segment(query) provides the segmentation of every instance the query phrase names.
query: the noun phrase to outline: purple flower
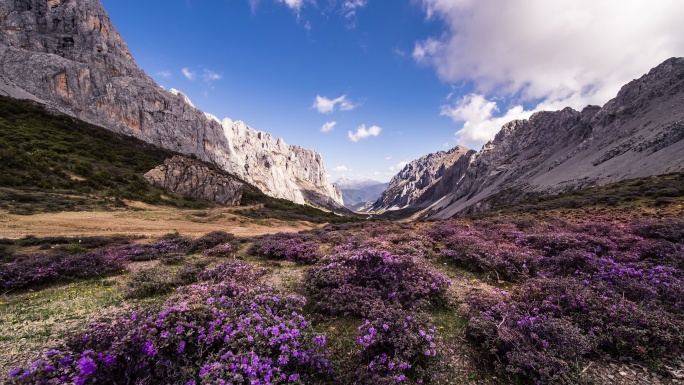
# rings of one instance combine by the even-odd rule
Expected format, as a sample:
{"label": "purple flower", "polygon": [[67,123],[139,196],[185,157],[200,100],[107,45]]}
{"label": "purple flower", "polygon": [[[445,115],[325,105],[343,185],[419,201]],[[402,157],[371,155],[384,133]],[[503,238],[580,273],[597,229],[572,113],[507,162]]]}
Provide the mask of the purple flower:
{"label": "purple flower", "polygon": [[21,372],[22,374],[23,369],[21,368],[15,368],[10,371],[9,376],[11,378],[16,378]]}
{"label": "purple flower", "polygon": [[148,341],[147,341],[143,344],[142,351],[150,357],[154,357],[158,352],[155,348],[152,342]]}
{"label": "purple flower", "polygon": [[186,342],[182,340],[181,340],[179,344],[179,346],[177,352],[182,354],[185,348]]}
{"label": "purple flower", "polygon": [[104,361],[105,363],[110,365],[114,363],[116,359],[117,358],[111,355],[107,355],[104,359]]}
{"label": "purple flower", "polygon": [[88,357],[84,357],[80,359],[79,360],[77,364],[79,371],[82,376],[86,377],[94,373],[97,368],[97,366],[93,360]]}

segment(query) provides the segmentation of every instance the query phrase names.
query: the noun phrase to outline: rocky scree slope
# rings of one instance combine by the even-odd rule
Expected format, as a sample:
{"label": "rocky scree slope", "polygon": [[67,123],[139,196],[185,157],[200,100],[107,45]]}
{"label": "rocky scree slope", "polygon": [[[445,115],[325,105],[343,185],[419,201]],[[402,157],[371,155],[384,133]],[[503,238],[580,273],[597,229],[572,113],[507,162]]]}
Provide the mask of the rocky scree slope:
{"label": "rocky scree slope", "polygon": [[448,151],[441,151],[429,154],[409,163],[396,175],[391,180],[388,187],[374,203],[369,211],[374,212],[380,212],[405,208],[412,205],[424,192],[440,181],[447,171],[460,159],[470,152],[464,147],[458,146]]}
{"label": "rocky scree slope", "polygon": [[517,120],[504,125],[494,139],[483,146],[481,151],[467,153],[452,165],[437,183],[425,190],[410,207],[415,210],[422,209],[420,216],[430,218],[447,218],[465,212],[478,212],[503,203],[513,203],[525,196],[523,192],[555,193],[615,182],[622,180],[684,171],[684,58],[672,58],[664,62],[645,75],[623,86],[616,97],[603,106],[588,106],[581,111],[567,108],[560,111],[535,113],[527,120]]}
{"label": "rocky scree slope", "polygon": [[290,145],[266,133],[257,131],[240,122],[222,121],[195,108],[181,92],[166,92],[136,65],[125,42],[112,23],[99,0],[7,0],[0,3],[0,94],[14,97],[39,101],[51,109],[182,154],[191,154],[259,188],[266,194],[304,204],[308,195],[322,196],[335,208],[342,206],[341,193],[327,182],[326,172],[320,155],[313,151]]}

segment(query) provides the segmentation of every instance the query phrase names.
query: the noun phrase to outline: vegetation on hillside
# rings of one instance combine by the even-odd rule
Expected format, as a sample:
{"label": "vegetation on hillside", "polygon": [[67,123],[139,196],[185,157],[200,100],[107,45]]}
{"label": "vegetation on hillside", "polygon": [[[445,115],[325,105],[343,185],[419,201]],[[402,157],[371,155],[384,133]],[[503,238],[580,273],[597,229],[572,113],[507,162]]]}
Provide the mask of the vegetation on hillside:
{"label": "vegetation on hillside", "polygon": [[[159,189],[145,182],[142,175],[175,154],[131,137],[118,134],[64,115],[56,115],[33,103],[0,96],[0,208],[16,214],[31,214],[47,212],[121,209],[125,207],[124,200],[138,201],[150,204],[167,205],[182,208],[203,209],[217,205],[204,200],[187,197]],[[309,206],[295,204],[286,200],[268,197],[254,188],[248,188],[243,197],[242,205],[254,207],[240,211],[243,216],[254,219],[304,220],[318,223],[350,221],[355,218],[344,217]]]}

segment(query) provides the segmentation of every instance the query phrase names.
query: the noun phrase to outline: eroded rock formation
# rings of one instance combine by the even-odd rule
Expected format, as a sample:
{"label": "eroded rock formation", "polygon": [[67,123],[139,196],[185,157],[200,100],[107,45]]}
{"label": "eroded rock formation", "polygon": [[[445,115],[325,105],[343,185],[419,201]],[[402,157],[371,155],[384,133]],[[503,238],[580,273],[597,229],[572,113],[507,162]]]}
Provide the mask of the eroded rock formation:
{"label": "eroded rock formation", "polygon": [[32,99],[45,104],[52,109],[182,154],[191,154],[258,187],[266,194],[304,204],[308,191],[314,191],[341,206],[341,193],[328,183],[321,156],[314,151],[288,145],[283,140],[255,130],[240,122],[218,119],[195,108],[181,92],[166,92],[136,65],[125,42],[112,23],[99,0],[7,0],[0,3],[0,93],[14,97]]}

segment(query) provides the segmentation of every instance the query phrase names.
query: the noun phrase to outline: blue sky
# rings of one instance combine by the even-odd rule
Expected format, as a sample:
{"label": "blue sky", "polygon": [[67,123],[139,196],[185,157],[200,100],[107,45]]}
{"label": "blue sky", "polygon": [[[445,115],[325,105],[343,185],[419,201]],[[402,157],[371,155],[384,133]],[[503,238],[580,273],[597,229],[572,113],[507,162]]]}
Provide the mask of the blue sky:
{"label": "blue sky", "polygon": [[252,127],[321,153],[332,182],[341,176],[388,181],[406,161],[460,144],[478,150],[508,120],[527,117],[536,110],[605,103],[625,83],[670,57],[684,54],[684,32],[677,16],[684,14],[684,1],[656,0],[649,2],[624,0],[620,8],[587,0],[522,0],[514,2],[491,0],[178,0],[156,1],[102,0],[138,64],[161,85],[183,91],[197,107],[222,119],[241,120]]}

